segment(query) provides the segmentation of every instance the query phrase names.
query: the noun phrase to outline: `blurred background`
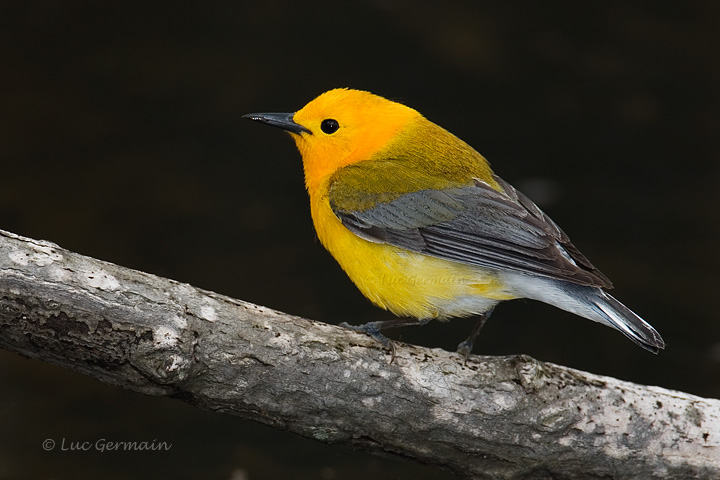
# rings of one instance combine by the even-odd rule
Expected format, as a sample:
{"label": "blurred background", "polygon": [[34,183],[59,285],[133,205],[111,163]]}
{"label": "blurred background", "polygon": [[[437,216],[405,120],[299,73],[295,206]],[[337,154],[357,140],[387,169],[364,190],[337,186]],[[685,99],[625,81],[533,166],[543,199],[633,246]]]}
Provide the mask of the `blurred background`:
{"label": "blurred background", "polygon": [[[718,101],[720,78],[720,3],[713,1],[661,2],[509,2],[377,0],[335,3],[286,1],[85,2],[24,0],[0,2],[0,229],[51,241],[73,251],[319,321],[359,323],[391,317],[365,300],[317,241],[310,220],[299,155],[287,134],[241,119],[244,112],[296,110],[326,89],[343,86],[364,89],[406,103],[474,146],[490,160],[496,172],[536,201],[615,284],[615,295],[660,330],[669,347],[658,356],[651,355],[610,329],[534,301],[502,303],[483,331],[474,353],[495,355],[522,354],[591,372],[717,398],[720,394],[720,323],[714,301],[720,286],[720,159]],[[379,458],[341,446],[330,446],[229,416],[202,411],[175,400],[151,397],[113,388],[75,373],[0,351],[0,479],[135,478],[275,479],[452,478],[448,473],[402,460]],[[167,452],[44,452],[43,440],[165,441],[173,444]],[[398,331],[394,339],[451,350],[468,334],[474,319]]]}

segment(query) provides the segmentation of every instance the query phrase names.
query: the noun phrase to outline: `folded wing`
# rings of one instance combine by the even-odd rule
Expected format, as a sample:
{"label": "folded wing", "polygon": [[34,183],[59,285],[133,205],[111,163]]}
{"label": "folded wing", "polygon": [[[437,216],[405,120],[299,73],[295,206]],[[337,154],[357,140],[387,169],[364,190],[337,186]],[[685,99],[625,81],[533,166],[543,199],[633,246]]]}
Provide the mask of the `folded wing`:
{"label": "folded wing", "polygon": [[357,235],[370,241],[387,243],[405,249],[449,260],[487,268],[539,275],[583,285],[611,288],[611,282],[577,250],[563,231],[528,198],[495,175],[494,179],[503,191],[498,191],[485,182],[475,179],[472,184],[438,189],[424,189],[396,196],[390,200],[386,198],[365,198],[363,204],[370,207],[363,209],[357,208],[357,192],[353,201],[346,201],[341,193],[348,190],[341,177],[330,187],[329,196],[331,208],[344,225]]}

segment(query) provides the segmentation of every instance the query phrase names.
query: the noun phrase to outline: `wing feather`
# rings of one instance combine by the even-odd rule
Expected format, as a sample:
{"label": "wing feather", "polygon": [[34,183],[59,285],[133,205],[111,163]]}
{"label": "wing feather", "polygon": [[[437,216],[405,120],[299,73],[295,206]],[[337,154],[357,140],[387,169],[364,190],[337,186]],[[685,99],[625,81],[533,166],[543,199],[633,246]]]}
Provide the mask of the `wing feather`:
{"label": "wing feather", "polygon": [[572,244],[566,234],[529,199],[498,177],[493,177],[503,191],[494,190],[487,182],[476,180],[470,185],[438,189],[428,189],[402,194],[387,202],[371,197],[365,204],[372,207],[361,210],[343,208],[342,196],[334,194],[334,184],[329,190],[331,208],[344,225],[360,237],[453,261],[494,269],[507,269],[523,273],[537,274],[578,284],[611,288],[611,282],[589,262]]}

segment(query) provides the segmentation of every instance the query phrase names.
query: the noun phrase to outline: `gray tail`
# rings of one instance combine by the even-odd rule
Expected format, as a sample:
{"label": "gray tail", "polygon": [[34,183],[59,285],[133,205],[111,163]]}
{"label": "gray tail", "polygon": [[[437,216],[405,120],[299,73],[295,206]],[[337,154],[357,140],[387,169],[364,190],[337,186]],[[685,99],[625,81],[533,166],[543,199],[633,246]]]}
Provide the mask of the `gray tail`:
{"label": "gray tail", "polygon": [[506,278],[521,296],[541,301],[611,327],[621,332],[636,344],[649,351],[657,353],[666,346],[660,335],[655,329],[636,314],[599,287],[587,286],[551,279],[517,275]]}
{"label": "gray tail", "polygon": [[600,323],[605,323],[621,332],[636,344],[649,351],[657,354],[659,350],[665,348],[665,342],[657,331],[640,317],[609,294],[599,289],[592,289],[597,291],[600,295],[594,295],[590,300],[593,308],[602,319]]}
{"label": "gray tail", "polygon": [[640,317],[605,291],[597,287],[584,286],[563,282],[561,288],[566,298],[556,298],[552,304],[559,307],[616,329],[622,333],[639,346],[655,354],[665,347],[665,342],[657,331]]}

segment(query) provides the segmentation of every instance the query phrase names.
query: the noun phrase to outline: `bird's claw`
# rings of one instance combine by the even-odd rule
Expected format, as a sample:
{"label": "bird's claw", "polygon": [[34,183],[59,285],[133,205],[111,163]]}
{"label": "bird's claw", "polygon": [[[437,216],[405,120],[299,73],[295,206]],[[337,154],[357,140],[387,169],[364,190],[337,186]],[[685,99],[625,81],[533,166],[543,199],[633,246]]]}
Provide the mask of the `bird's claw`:
{"label": "bird's claw", "polygon": [[464,360],[464,365],[467,365],[469,357],[473,347],[473,343],[472,343],[467,340],[460,343],[455,351],[462,356]]}
{"label": "bird's claw", "polygon": [[380,329],[376,322],[370,322],[360,325],[351,325],[346,322],[342,322],[338,326],[358,332],[367,334],[380,343],[391,352],[391,357],[390,364],[392,364],[396,357],[396,347],[394,342],[381,333]]}

